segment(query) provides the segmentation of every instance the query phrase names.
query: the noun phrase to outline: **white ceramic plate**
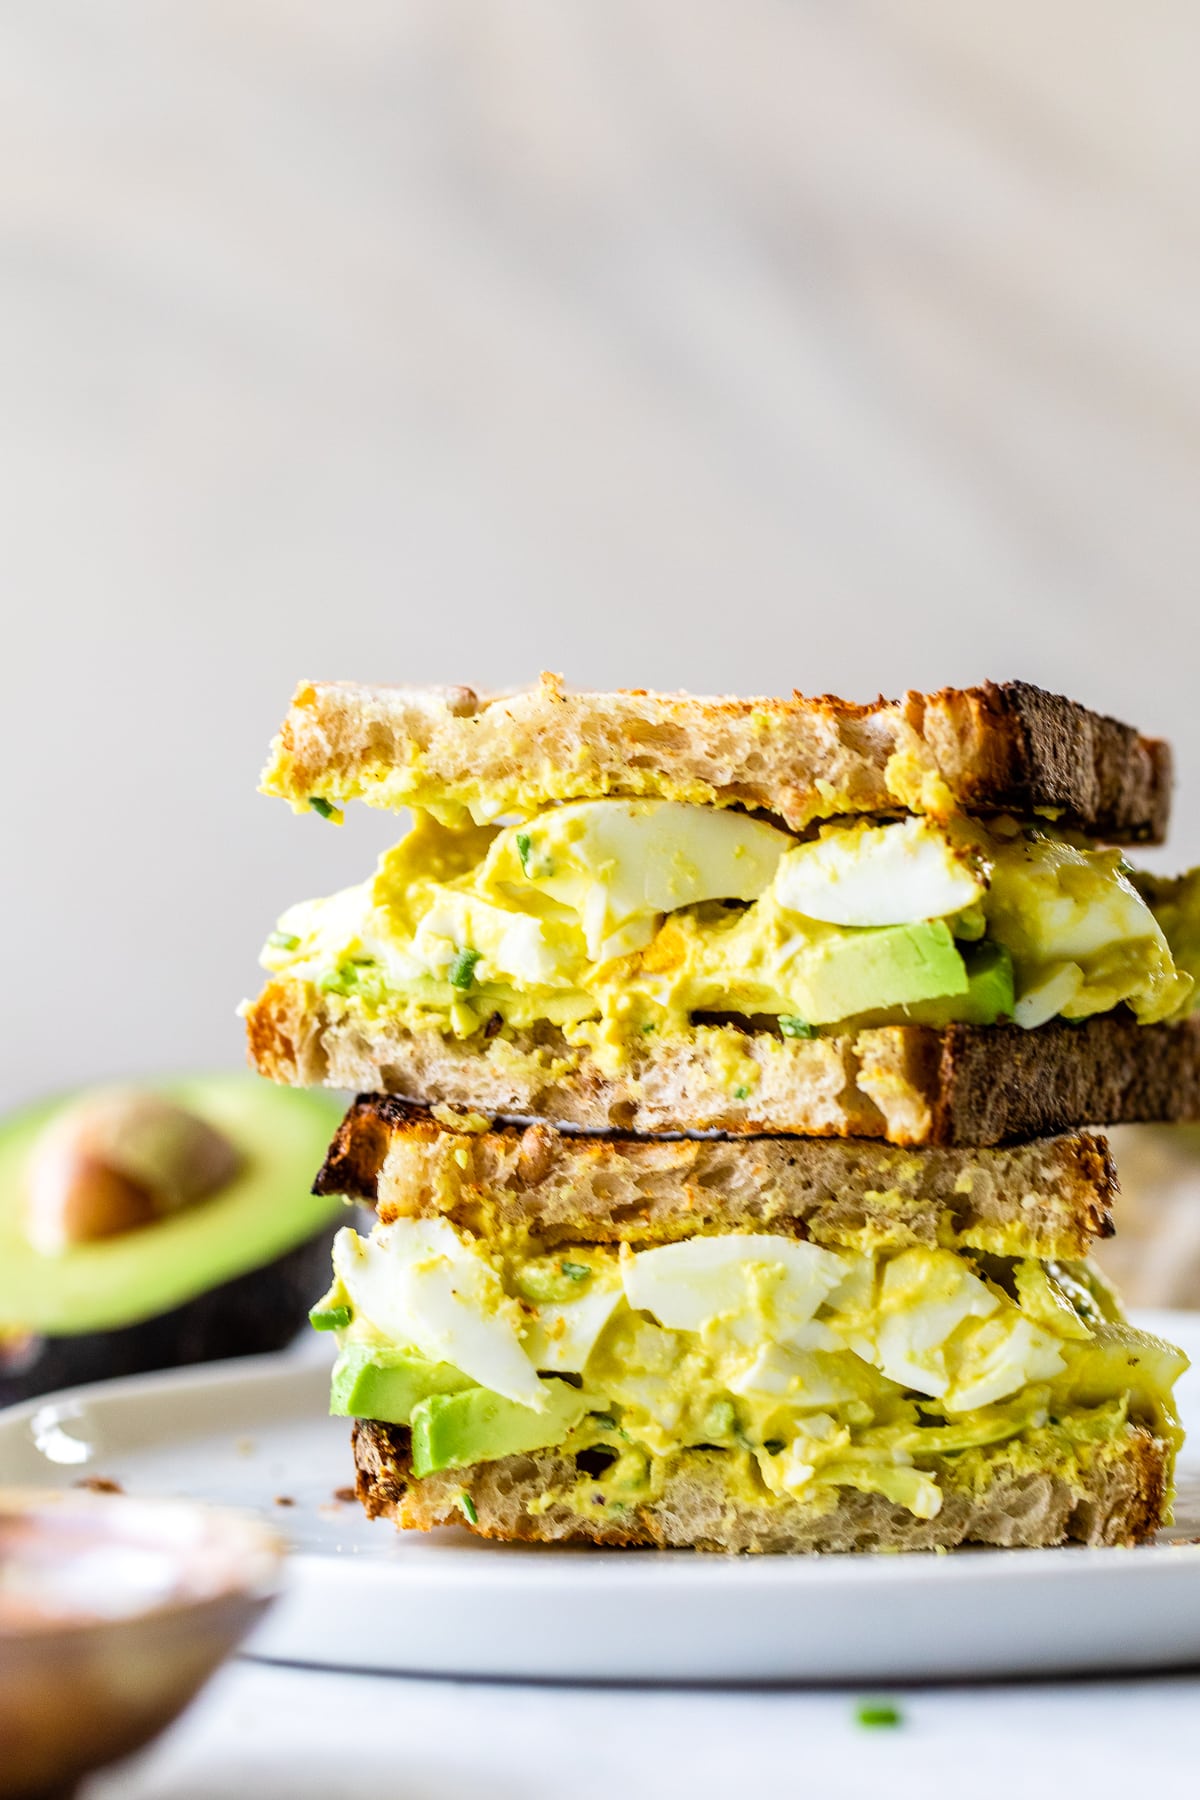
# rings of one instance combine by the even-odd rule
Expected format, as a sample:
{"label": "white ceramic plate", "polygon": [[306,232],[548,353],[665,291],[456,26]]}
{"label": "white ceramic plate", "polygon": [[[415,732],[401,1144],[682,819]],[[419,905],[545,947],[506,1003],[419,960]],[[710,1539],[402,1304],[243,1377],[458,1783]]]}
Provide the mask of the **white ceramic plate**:
{"label": "white ceramic plate", "polygon": [[[846,1681],[861,1684],[905,1680],[1171,1667],[1200,1661],[1200,1545],[1181,1541],[1200,1536],[1200,1367],[1181,1384],[1181,1404],[1197,1430],[1197,1451],[1183,1458],[1176,1526],[1159,1544],[1134,1550],[962,1551],[949,1555],[729,1559],[684,1552],[616,1552],[488,1545],[457,1529],[422,1537],[369,1521],[335,1493],[352,1479],[347,1421],[326,1417],[327,1362],[310,1351],[97,1384],[0,1412],[0,1480],[54,1485],[101,1475],[137,1493],[185,1495],[255,1509],[284,1529],[294,1542],[291,1589],[250,1646],[262,1658],[330,1667],[509,1678],[711,1682]],[[1200,1366],[1200,1314],[1150,1314],[1142,1322],[1182,1345]]]}

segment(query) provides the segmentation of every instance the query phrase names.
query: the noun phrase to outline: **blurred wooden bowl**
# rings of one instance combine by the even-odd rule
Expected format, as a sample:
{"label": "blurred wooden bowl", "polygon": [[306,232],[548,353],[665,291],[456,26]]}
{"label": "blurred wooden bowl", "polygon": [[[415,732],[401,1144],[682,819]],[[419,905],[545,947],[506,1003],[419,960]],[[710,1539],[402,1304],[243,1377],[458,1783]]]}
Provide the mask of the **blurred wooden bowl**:
{"label": "blurred wooden bowl", "polygon": [[122,1495],[0,1488],[0,1800],[42,1800],[71,1794],[83,1776],[142,1747],[176,1717],[254,1625],[277,1592],[283,1553],[281,1540],[259,1523],[185,1501],[143,1500]]}

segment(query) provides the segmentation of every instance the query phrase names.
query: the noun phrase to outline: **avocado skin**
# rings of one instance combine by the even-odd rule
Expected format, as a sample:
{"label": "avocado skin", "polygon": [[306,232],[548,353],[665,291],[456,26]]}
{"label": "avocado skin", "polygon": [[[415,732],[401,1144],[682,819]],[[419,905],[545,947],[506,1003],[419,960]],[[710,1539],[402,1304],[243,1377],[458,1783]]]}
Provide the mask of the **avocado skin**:
{"label": "avocado skin", "polygon": [[35,1337],[8,1354],[0,1343],[0,1408],[58,1389],[118,1377],[215,1360],[271,1352],[285,1348],[305,1323],[312,1296],[326,1282],[335,1226],[330,1226],[270,1263],[220,1284],[170,1311],[126,1327],[66,1337]]}

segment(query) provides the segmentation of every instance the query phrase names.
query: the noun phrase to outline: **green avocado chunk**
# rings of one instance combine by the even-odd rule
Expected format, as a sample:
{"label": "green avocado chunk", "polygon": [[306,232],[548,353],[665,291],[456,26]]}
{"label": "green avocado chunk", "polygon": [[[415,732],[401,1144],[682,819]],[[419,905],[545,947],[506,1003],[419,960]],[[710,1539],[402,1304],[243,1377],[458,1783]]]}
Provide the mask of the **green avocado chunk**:
{"label": "green avocado chunk", "polygon": [[940,1027],[954,1022],[978,1025],[989,1025],[1006,1018],[1011,1019],[1015,1003],[1013,964],[1009,951],[989,940],[975,944],[959,944],[967,975],[967,992],[953,997],[928,1001],[904,1009],[904,1013],[895,1015],[909,1022]]}
{"label": "green avocado chunk", "polygon": [[447,1363],[429,1361],[415,1354],[349,1344],[340,1353],[332,1370],[330,1414],[408,1425],[415,1404],[432,1395],[451,1394],[472,1387],[471,1380]]}
{"label": "green avocado chunk", "polygon": [[974,1024],[990,1024],[1003,1017],[1011,1018],[1015,1003],[1014,975],[1011,955],[1001,946],[988,941],[966,948],[964,954],[968,978],[968,991],[965,1001],[961,1002],[957,1017],[962,1022]]}
{"label": "green avocado chunk", "polygon": [[33,1247],[27,1231],[26,1171],[29,1155],[43,1130],[75,1095],[19,1112],[0,1125],[0,1329],[61,1338],[118,1330],[167,1313],[236,1278],[270,1265],[332,1224],[343,1209],[339,1198],[311,1194],[312,1178],[343,1109],[335,1095],[272,1086],[255,1076],[233,1073],[147,1084],[211,1125],[234,1145],[240,1156],[240,1170],[221,1188],[166,1216],[118,1234],[46,1254]]}
{"label": "green avocado chunk", "polygon": [[969,989],[966,966],[948,925],[942,920],[903,925],[848,930],[838,936],[835,949],[813,966],[805,966],[804,1017],[816,1023],[841,1020],[862,1013],[966,994]]}
{"label": "green avocado chunk", "polygon": [[413,1406],[411,1417],[413,1470],[420,1477],[440,1469],[496,1459],[560,1443],[595,1401],[567,1383],[553,1379],[545,1383],[549,1406],[540,1413],[477,1386],[456,1394],[435,1394]]}

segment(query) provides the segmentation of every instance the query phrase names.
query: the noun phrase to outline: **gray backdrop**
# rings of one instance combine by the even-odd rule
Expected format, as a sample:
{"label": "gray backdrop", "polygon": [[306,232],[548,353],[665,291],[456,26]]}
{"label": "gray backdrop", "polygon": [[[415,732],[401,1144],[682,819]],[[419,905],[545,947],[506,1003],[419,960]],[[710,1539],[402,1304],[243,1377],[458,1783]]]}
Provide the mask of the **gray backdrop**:
{"label": "gray backdrop", "polygon": [[5,654],[4,1101],[109,1072],[226,1063],[241,1057],[235,1002],[255,984],[255,949],[285,902],[360,877],[395,826],[365,812],[340,832],[254,794],[266,743],[301,676],[516,683],[549,666],[577,683],[849,694],[1022,674],[1174,736],[1181,752],[1176,858],[1200,855],[1194,572],[1200,542],[1200,114],[1194,104],[1200,9],[1061,0],[965,8],[951,0],[829,6],[800,0],[362,0],[244,0],[165,7],[143,0],[0,3],[0,505]]}

